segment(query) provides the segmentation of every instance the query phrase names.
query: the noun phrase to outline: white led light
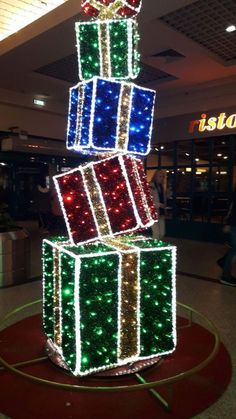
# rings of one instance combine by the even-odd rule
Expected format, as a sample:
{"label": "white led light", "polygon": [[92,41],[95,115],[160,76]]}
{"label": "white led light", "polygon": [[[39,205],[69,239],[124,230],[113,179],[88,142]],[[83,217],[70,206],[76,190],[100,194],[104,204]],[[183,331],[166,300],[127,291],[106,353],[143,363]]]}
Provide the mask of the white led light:
{"label": "white led light", "polygon": [[[91,0],[85,1],[86,0],[82,1],[82,6],[85,10],[85,7],[90,5],[94,7],[98,12],[98,13],[103,12],[105,15],[107,10],[108,14],[112,9],[116,18],[122,18],[122,16],[117,13],[119,9],[127,7],[128,8],[137,14],[139,13],[142,5],[142,1],[139,2],[139,4],[134,6],[125,0],[117,0],[113,3],[111,2],[110,4],[106,5],[102,4],[102,2],[97,0]],[[100,18],[99,14],[97,18]]]}
{"label": "white led light", "polygon": [[227,31],[228,33],[236,31],[236,26],[234,25],[228,25],[230,26],[226,27],[225,31],[226,29],[226,33]]}
{"label": "white led light", "polygon": [[[100,147],[94,144],[93,139],[94,136],[95,122],[96,99],[99,94],[98,89],[98,82],[104,80],[100,77],[94,77],[87,81],[81,82],[71,88],[70,87],[69,116],[67,126],[67,149],[73,149],[82,153],[90,150],[91,148],[92,153],[111,152],[115,154],[119,152],[121,153],[128,152],[129,154],[146,156],[150,151],[151,146],[150,145],[153,125],[154,113],[154,108],[156,93],[153,89],[145,88],[132,83],[114,80],[108,80],[120,86],[120,94],[117,112],[116,127],[116,140],[115,147],[109,148]],[[153,94],[150,109],[151,107],[150,121],[148,125],[148,137],[146,149],[145,151],[135,150],[136,151],[128,150],[130,138],[130,133],[129,129],[131,121],[131,113],[133,106],[133,98],[134,100],[133,92],[134,88],[138,90],[141,93],[149,92]],[[89,118],[86,122],[89,133],[88,142],[86,145],[81,144],[82,134],[81,135],[82,127],[82,117],[85,95],[85,86],[89,83],[93,83],[92,90],[91,108],[90,109]],[[121,91],[126,88],[130,89],[129,99],[126,137],[123,144],[120,143],[119,138],[119,134],[122,124],[122,96]],[[76,116],[71,117],[72,101],[72,92],[78,89],[78,99]],[[71,125],[73,122],[73,118],[76,118],[76,127],[73,135],[74,141],[71,141]],[[140,120],[142,123],[144,116],[140,115]]]}
{"label": "white led light", "polygon": [[[61,207],[62,209],[69,237],[72,243],[77,244],[83,244],[95,241],[113,235],[117,235],[134,231],[140,228],[147,228],[154,224],[157,219],[151,214],[150,207],[147,203],[146,197],[146,193],[143,189],[142,182],[140,178],[140,167],[137,171],[137,163],[142,164],[141,160],[121,154],[117,157],[113,156],[96,162],[91,162],[88,164],[82,165],[77,168],[65,173],[60,174],[53,177]],[[129,229],[113,232],[108,213],[106,208],[98,178],[97,177],[94,170],[95,166],[116,158],[118,159],[126,185],[128,192],[127,200],[131,201],[133,210],[133,214],[136,220],[135,226]],[[58,180],[62,177],[76,172],[80,172],[83,179],[83,185],[88,197],[89,206],[92,213],[94,222],[97,227],[97,237],[75,243],[72,233],[72,228],[70,225],[67,213],[64,204]],[[99,202],[96,203],[102,205],[105,216],[105,222],[108,224],[109,234],[102,234],[100,227],[98,224],[96,214],[88,188],[88,183],[86,180],[86,169],[92,169],[93,177],[96,188],[99,192]],[[130,180],[126,168],[124,159],[128,158],[131,160],[134,169],[132,174],[135,178],[140,190],[143,208],[148,221],[147,222],[143,222],[140,216],[139,211],[140,203],[136,201],[132,189]],[[147,188],[149,187],[147,183]]]}
{"label": "white led light", "polygon": [[[99,61],[101,70],[100,71],[99,76],[111,79],[109,80],[118,79],[135,79],[137,76],[137,72],[134,68],[134,58],[133,54],[137,28],[137,23],[135,19],[119,19],[120,23],[122,20],[127,27],[128,36],[127,43],[128,52],[127,67],[126,74],[122,74],[119,78],[118,76],[113,77],[111,72],[112,68],[111,64],[112,62],[111,57],[110,38],[111,32],[110,34],[109,26],[113,23],[117,22],[117,19],[108,19],[104,20],[89,21],[77,22],[75,23],[75,27],[77,43],[78,58],[79,76],[79,80],[84,80],[83,71],[82,66],[83,58],[83,52],[81,52],[80,37],[80,27],[85,25],[89,25],[91,26],[96,24],[98,31],[98,41]],[[102,35],[104,26],[105,27],[106,35],[107,54],[106,56],[108,67],[104,73],[103,59],[102,42]]]}
{"label": "white led light", "polygon": [[[176,324],[176,246],[168,246],[163,243],[163,246],[156,246],[149,248],[138,246],[134,243],[142,240],[143,242],[153,240],[142,236],[137,236],[131,239],[131,244],[127,245],[123,236],[118,239],[103,240],[103,243],[112,249],[104,252],[96,251],[92,253],[79,255],[66,248],[71,245],[68,241],[62,242],[52,242],[48,239],[44,239],[43,246],[46,244],[51,246],[54,256],[56,249],[60,259],[63,253],[68,255],[75,260],[75,266],[74,279],[75,283],[74,292],[71,302],[74,306],[75,312],[75,352],[76,360],[74,369],[71,369],[63,356],[63,349],[62,345],[57,345],[53,340],[53,345],[61,356],[62,359],[74,375],[79,376],[83,376],[121,366],[131,362],[151,359],[160,356],[170,354],[175,350],[177,341]],[[119,260],[117,273],[118,275],[118,302],[117,306],[118,314],[117,337],[117,362],[115,363],[95,368],[91,368],[81,371],[81,334],[80,330],[81,324],[80,302],[79,298],[80,292],[81,260],[84,259],[114,255],[117,254]],[[152,355],[146,356],[140,356],[141,313],[142,307],[140,306],[141,294],[140,279],[141,254],[149,252],[157,252],[170,251],[172,263],[171,270],[171,309],[172,337],[173,347],[167,351],[161,351]],[[137,255],[137,311],[136,315],[137,321],[137,346],[134,355],[124,359],[120,358],[122,338],[121,335],[121,322],[122,316],[121,312],[122,298],[121,291],[123,278],[122,262],[124,254],[135,254]],[[61,299],[59,299],[60,311],[60,329],[62,332],[63,324],[63,313],[61,309]],[[45,295],[45,271],[44,273],[43,290],[44,288],[43,311],[45,317],[45,306],[46,302]],[[59,281],[60,293],[62,292],[61,285],[61,270],[59,270]],[[54,307],[53,314],[54,318],[58,307]],[[54,268],[53,277],[57,274]],[[53,323],[55,328],[55,320],[53,317]],[[55,277],[52,282],[55,284]],[[96,242],[96,244],[101,244],[101,242]],[[59,268],[61,264],[59,260]]]}

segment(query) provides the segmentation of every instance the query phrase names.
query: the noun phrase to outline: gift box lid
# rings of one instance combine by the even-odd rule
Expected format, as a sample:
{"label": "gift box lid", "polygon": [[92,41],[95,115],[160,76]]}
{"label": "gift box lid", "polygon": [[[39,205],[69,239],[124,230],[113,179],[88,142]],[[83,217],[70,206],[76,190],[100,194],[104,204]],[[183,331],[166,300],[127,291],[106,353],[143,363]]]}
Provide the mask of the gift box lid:
{"label": "gift box lid", "polygon": [[44,239],[42,243],[47,244],[58,250],[67,254],[74,258],[81,257],[89,257],[102,255],[106,255],[114,252],[114,248],[105,242],[99,241],[91,243],[79,245],[72,245],[68,238],[64,237],[52,237],[49,239]]}

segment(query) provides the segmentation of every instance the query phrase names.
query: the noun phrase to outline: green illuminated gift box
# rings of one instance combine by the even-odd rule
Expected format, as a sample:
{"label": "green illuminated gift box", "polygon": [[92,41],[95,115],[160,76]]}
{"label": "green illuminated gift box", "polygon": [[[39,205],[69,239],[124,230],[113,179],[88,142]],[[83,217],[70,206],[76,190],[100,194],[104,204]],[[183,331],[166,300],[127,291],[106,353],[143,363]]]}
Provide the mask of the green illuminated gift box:
{"label": "green illuminated gift box", "polygon": [[63,238],[45,239],[43,243],[43,265],[44,269],[43,278],[44,302],[43,315],[45,332],[51,343],[60,355],[62,360],[74,375],[82,376],[136,361],[148,359],[170,353],[174,350],[176,343],[176,313],[175,268],[176,248],[161,242],[140,236],[124,237],[117,239],[110,239],[105,242],[100,242],[77,246],[73,246]]}
{"label": "green illuminated gift box", "polygon": [[78,53],[79,75],[80,80],[88,80],[95,76],[107,78],[124,79],[132,79],[137,77],[139,72],[139,54],[137,50],[137,46],[139,38],[136,19],[117,19],[115,20],[100,20],[84,22],[76,22],[75,27]]}

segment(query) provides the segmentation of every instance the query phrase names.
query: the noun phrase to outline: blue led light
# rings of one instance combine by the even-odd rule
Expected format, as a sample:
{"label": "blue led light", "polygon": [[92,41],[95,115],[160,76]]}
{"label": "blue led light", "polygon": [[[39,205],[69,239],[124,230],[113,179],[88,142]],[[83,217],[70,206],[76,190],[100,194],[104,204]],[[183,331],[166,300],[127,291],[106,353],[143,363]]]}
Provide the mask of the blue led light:
{"label": "blue led light", "polygon": [[138,88],[134,85],[132,101],[132,106],[130,118],[129,142],[128,147],[128,151],[134,151],[138,154],[143,154],[147,153],[148,147],[150,140],[151,135],[152,119],[149,115],[152,115],[154,104],[155,96],[155,92],[150,90],[143,92]]}
{"label": "blue led light", "polygon": [[82,115],[81,121],[81,125],[80,138],[78,138],[78,142],[82,145],[84,146],[88,146],[89,142],[89,130],[91,114],[90,113],[92,100],[93,86],[93,82],[91,81],[89,82],[84,84],[84,101]]}
{"label": "blue led light", "polygon": [[78,90],[76,87],[71,90],[71,99],[69,111],[68,131],[67,138],[67,148],[69,148],[73,147],[74,143],[75,134],[76,126],[76,115],[78,99]]}
{"label": "blue led light", "polygon": [[[127,109],[122,107],[121,101],[121,90],[124,83],[116,81],[94,77],[91,81],[79,84],[70,90],[70,102],[67,144],[68,148],[73,148],[77,151],[91,153],[117,152],[116,147],[119,139],[117,137],[120,130],[119,126],[122,122],[117,119],[125,116],[125,124],[122,129],[127,129],[128,144],[124,144],[123,148],[118,151],[125,151],[139,155],[146,155],[149,151],[149,145],[151,138],[152,117],[154,105],[155,92],[151,90],[142,88],[135,85],[130,90],[130,98],[131,110],[127,115]],[[78,97],[78,92],[82,90],[81,97]],[[128,120],[126,119],[128,114]]]}

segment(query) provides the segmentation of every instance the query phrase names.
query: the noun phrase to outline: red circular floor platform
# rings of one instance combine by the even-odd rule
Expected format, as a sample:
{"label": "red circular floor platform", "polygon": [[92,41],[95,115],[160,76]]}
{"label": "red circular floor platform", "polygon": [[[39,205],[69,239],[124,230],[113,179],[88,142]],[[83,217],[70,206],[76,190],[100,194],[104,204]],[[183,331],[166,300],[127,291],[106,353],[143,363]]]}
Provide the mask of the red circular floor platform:
{"label": "red circular floor platform", "polygon": [[[0,371],[1,392],[0,401],[0,412],[15,419],[136,419],[177,418],[181,419],[193,417],[210,406],[222,395],[230,381],[232,372],[230,356],[222,343],[217,354],[213,361],[205,368],[190,377],[172,384],[172,392],[171,411],[166,411],[160,403],[149,390],[122,392],[76,392],[57,389],[32,382],[5,370]],[[176,351],[171,355],[167,356],[158,366],[150,368],[140,373],[147,381],[155,381],[175,375],[190,369],[203,361],[210,353],[214,344],[214,337],[209,331],[194,322],[191,327],[178,330],[178,343]],[[45,356],[45,338],[42,331],[41,315],[36,315],[25,319],[7,328],[0,333],[1,355],[8,363],[15,363]],[[130,386],[138,383],[136,376],[131,376],[101,379],[93,377],[80,379],[70,376],[52,364],[50,360],[46,360],[35,365],[21,367],[21,371],[45,379],[67,384],[96,387],[101,386]],[[162,396],[168,399],[169,388],[163,386],[155,388]],[[183,325],[184,319],[178,317],[178,323]]]}

